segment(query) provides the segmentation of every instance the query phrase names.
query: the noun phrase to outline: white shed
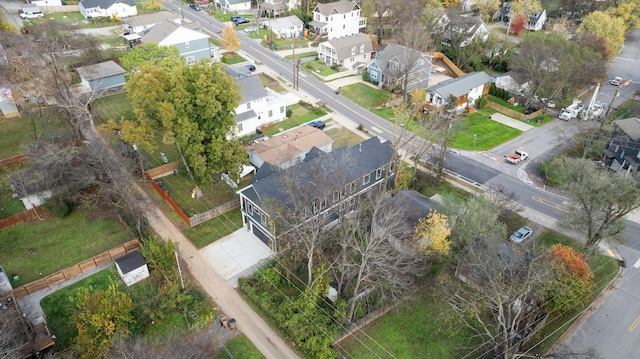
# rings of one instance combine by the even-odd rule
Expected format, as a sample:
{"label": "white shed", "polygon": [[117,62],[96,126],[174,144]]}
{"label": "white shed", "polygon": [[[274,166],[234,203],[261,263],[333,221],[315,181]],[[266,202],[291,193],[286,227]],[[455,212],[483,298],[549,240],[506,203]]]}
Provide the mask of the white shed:
{"label": "white shed", "polygon": [[127,286],[130,286],[148,277],[149,277],[149,271],[146,262],[140,252],[136,251],[132,251],[124,256],[115,260],[115,265],[120,276]]}

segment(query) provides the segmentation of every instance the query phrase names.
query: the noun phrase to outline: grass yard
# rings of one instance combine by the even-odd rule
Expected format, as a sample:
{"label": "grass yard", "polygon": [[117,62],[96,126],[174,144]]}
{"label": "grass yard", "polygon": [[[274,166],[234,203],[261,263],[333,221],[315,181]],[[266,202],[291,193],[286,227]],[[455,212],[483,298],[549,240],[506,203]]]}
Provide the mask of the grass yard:
{"label": "grass yard", "polygon": [[237,54],[233,55],[227,53],[222,56],[222,62],[229,65],[243,63],[247,61],[246,59],[241,56]]}
{"label": "grass yard", "polygon": [[12,166],[6,166],[0,167],[0,219],[6,218],[20,213],[26,210],[21,200],[16,197],[14,191],[10,187],[11,182],[10,177],[12,174],[23,170],[23,165],[16,165]]}
{"label": "grass yard", "polygon": [[517,112],[524,114],[525,113],[525,109],[519,106],[516,106],[509,103],[509,102],[497,97],[492,95],[488,95],[487,99],[490,101],[498,104],[505,107]]}
{"label": "grass yard", "polygon": [[[296,53],[296,55],[295,55],[297,59],[311,57],[315,57],[319,54],[315,51],[313,51],[309,52]],[[287,55],[283,58],[286,60],[291,60],[293,59],[293,55]]]}
{"label": "grass yard", "polygon": [[259,359],[263,359],[265,358],[255,347],[245,335],[241,334],[227,343],[226,342],[225,347],[231,355],[230,357],[224,350],[220,350],[214,359]]}
{"label": "grass yard", "polygon": [[381,106],[394,96],[393,94],[387,91],[377,89],[363,83],[357,83],[346,86],[340,88],[340,94],[350,99],[366,109],[371,110]]}
{"label": "grass yard", "polygon": [[269,85],[269,88],[281,94],[284,94],[288,92],[287,88],[286,90],[278,81],[275,85],[272,78],[263,73],[258,74],[258,75],[261,81],[261,82],[265,87]]}
{"label": "grass yard", "polygon": [[332,147],[334,150],[343,146],[352,146],[365,140],[360,136],[356,134],[348,129],[343,127],[344,128],[332,128],[325,131],[325,134],[332,138],[333,142]]}
{"label": "grass yard", "polygon": [[329,76],[341,72],[335,70],[331,67],[327,65],[323,62],[313,60],[315,61],[310,61],[303,64],[303,66],[313,74],[317,74],[323,77]]}
{"label": "grass yard", "polygon": [[312,111],[298,104],[294,104],[287,107],[287,110],[291,110],[292,112],[291,116],[283,121],[261,128],[265,135],[269,136],[273,136],[283,131],[287,130],[306,123],[328,114],[327,108],[321,107],[315,107]]}
{"label": "grass yard", "polygon": [[434,296],[429,296],[429,290],[420,291],[404,303],[396,310],[392,310],[362,328],[367,335],[360,333],[355,337],[350,337],[340,342],[340,347],[349,353],[348,357],[360,359],[390,357],[401,359],[425,358],[456,359],[463,357],[468,350],[464,347],[472,347],[480,343],[468,341],[472,334],[457,318],[444,301]]}
{"label": "grass yard", "polygon": [[204,247],[230,234],[243,226],[242,220],[242,216],[240,208],[236,208],[217,217],[183,231],[183,234],[199,249]]}
{"label": "grass yard", "polygon": [[487,150],[519,136],[523,131],[505,125],[492,120],[487,117],[496,111],[491,112],[485,109],[466,116],[454,122],[452,130],[450,146],[456,148],[466,150]]}
{"label": "grass yard", "polygon": [[110,119],[119,120],[122,118],[130,120],[135,119],[133,108],[127,97],[127,92],[120,93],[100,98],[93,101],[91,105],[92,111],[99,119],[103,123]]}
{"label": "grass yard", "polygon": [[608,123],[615,120],[627,117],[627,115],[640,105],[640,101],[632,99],[630,99],[621,104],[619,107],[614,110],[612,110],[607,118]]}
{"label": "grass yard", "polygon": [[6,119],[0,118],[0,135],[2,139],[2,144],[0,147],[0,159],[2,159],[16,155],[23,152],[23,146],[33,142],[36,136],[43,138],[50,139],[54,137],[61,138],[69,138],[73,136],[73,132],[66,120],[57,115],[55,110],[49,110],[44,108],[39,112],[36,106],[25,106],[22,111],[23,116],[15,119]]}
{"label": "grass yard", "polygon": [[20,280],[11,284],[16,287],[30,282],[53,273],[80,262],[132,239],[119,222],[109,217],[101,215],[100,209],[93,210],[90,215],[85,208],[79,208],[65,218],[52,217],[43,221],[34,221],[0,231],[0,261],[7,273],[19,275]]}

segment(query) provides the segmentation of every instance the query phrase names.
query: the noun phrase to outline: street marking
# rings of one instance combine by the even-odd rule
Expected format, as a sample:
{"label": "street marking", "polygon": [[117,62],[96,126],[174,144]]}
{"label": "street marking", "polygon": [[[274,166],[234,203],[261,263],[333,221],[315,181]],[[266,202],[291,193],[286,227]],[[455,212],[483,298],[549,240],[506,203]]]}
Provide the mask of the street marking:
{"label": "street marking", "polygon": [[634,59],[630,59],[621,57],[616,57],[616,59],[620,59],[622,60],[634,62],[635,61]]}
{"label": "street marking", "polygon": [[632,332],[639,324],[640,326],[640,316],[638,316],[628,329],[629,332]]}
{"label": "street marking", "polygon": [[532,199],[546,205],[556,209],[564,212],[568,212],[565,206],[550,201],[540,197],[534,196],[532,196]]}
{"label": "street marking", "polygon": [[375,126],[372,126],[371,129],[376,132],[379,133],[383,133],[383,131]]}
{"label": "street marking", "polygon": [[633,266],[635,268],[640,268],[640,259],[638,259]]}

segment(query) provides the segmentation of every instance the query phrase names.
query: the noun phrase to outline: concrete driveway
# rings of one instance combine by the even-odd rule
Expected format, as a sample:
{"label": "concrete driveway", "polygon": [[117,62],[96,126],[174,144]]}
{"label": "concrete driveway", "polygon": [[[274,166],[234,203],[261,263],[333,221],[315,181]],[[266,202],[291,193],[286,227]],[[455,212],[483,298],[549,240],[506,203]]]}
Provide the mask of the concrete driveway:
{"label": "concrete driveway", "polygon": [[270,258],[273,254],[270,248],[254,235],[247,231],[244,227],[229,235],[201,249],[200,252],[206,261],[213,267],[216,272],[235,288],[237,288],[238,278],[249,276],[256,271],[263,259]]}

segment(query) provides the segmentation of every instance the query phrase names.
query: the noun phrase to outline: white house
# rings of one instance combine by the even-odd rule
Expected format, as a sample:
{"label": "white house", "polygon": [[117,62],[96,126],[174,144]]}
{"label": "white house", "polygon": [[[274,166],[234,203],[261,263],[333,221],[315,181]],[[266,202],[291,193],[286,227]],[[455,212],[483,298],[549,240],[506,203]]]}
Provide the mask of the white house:
{"label": "white house", "polygon": [[130,286],[150,276],[147,264],[140,252],[136,251],[133,251],[115,260],[115,265],[120,276],[127,286]]}
{"label": "white house", "polygon": [[217,7],[225,10],[229,12],[246,11],[251,10],[251,0],[216,0],[215,2]]}
{"label": "white house", "polygon": [[63,5],[61,0],[32,0],[28,2],[37,6],[61,6]]}
{"label": "white house", "polygon": [[462,76],[444,81],[428,89],[426,96],[426,100],[432,109],[439,110],[443,109],[450,101],[454,101],[453,108],[456,112],[460,112],[466,108],[475,106],[475,101],[482,96],[488,93],[492,78],[484,72],[472,72]]}
{"label": "white house", "polygon": [[256,129],[266,124],[283,121],[286,117],[286,102],[284,97],[269,89],[266,90],[258,76],[249,76],[236,80],[240,88],[241,99],[237,108],[235,118],[237,125],[236,135],[240,137],[250,134],[255,133]]}
{"label": "white house", "polygon": [[542,29],[545,23],[547,18],[546,11],[544,8],[537,13],[529,17],[529,21],[525,24],[525,29],[532,31],[538,31]]}
{"label": "white house", "polygon": [[488,38],[489,32],[484,22],[480,16],[470,15],[461,15],[447,16],[445,13],[441,21],[444,25],[442,40],[442,45],[463,47],[468,45],[473,41],[477,39],[485,42]]}
{"label": "white house", "polygon": [[135,4],[132,0],[81,0],[78,5],[81,14],[87,19],[98,17],[113,17],[115,16],[121,18],[137,15],[137,8]]}
{"label": "white house", "polygon": [[309,24],[310,29],[327,36],[328,40],[340,37],[344,37],[358,33],[366,28],[366,18],[361,17],[361,9],[359,5],[353,1],[343,0],[330,3],[318,3],[313,12],[313,19]]}
{"label": "white house", "polygon": [[349,36],[337,38],[320,43],[318,47],[318,58],[329,66],[336,64],[346,68],[351,69],[366,65],[370,62],[373,49],[371,38],[367,35],[363,33],[358,33]]}
{"label": "white house", "polygon": [[497,88],[505,89],[510,92],[522,94],[527,94],[530,86],[531,81],[527,77],[523,72],[510,71],[502,75],[495,76],[495,84]]}
{"label": "white house", "polygon": [[261,26],[268,28],[275,34],[277,39],[284,38],[299,38],[303,36],[303,23],[296,15],[272,19],[268,21],[263,21]]}
{"label": "white house", "polygon": [[142,35],[147,31],[158,24],[167,20],[172,20],[179,19],[180,15],[172,12],[166,11],[160,11],[147,14],[122,19],[123,29],[127,32],[134,34],[138,34]]}
{"label": "white house", "polygon": [[261,11],[271,18],[275,17],[279,17],[283,15],[288,11],[290,11],[300,4],[300,0],[265,0],[261,5]]}
{"label": "white house", "polygon": [[267,139],[251,144],[248,149],[249,157],[249,161],[256,167],[260,169],[265,162],[283,169],[286,169],[302,161],[310,150],[315,147],[326,153],[331,152],[333,140],[320,129],[310,126],[300,126]]}

